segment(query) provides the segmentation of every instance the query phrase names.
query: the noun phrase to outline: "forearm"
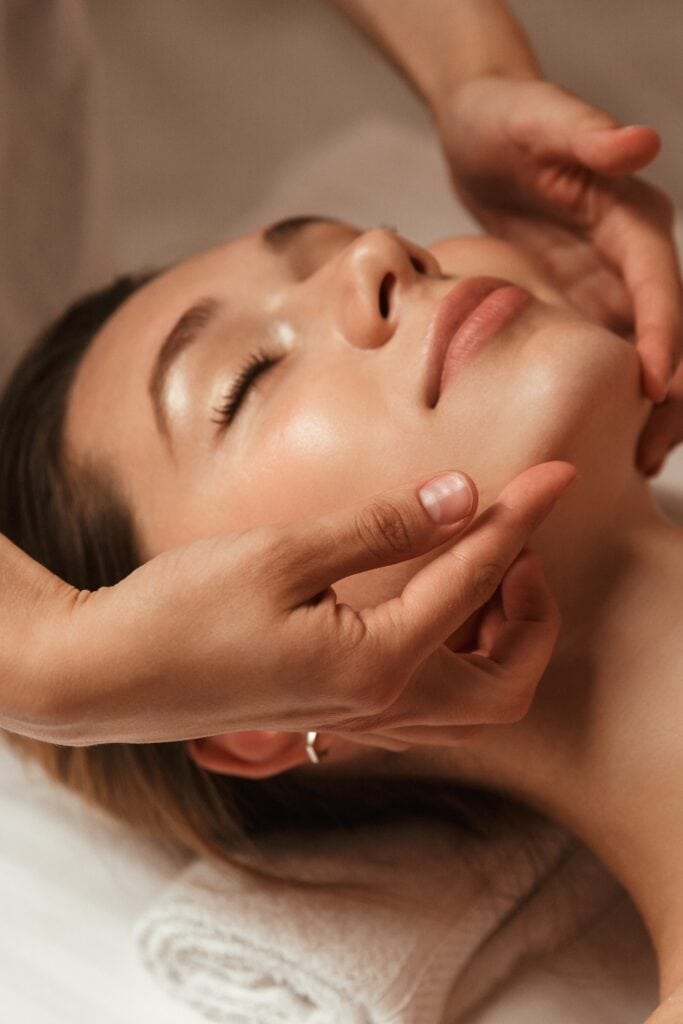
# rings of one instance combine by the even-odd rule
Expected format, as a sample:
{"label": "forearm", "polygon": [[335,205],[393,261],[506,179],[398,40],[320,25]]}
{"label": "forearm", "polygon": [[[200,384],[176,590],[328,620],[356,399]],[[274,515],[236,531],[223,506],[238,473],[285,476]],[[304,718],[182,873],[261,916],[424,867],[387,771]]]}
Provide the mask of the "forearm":
{"label": "forearm", "polygon": [[366,34],[405,75],[433,112],[466,80],[479,75],[503,75],[516,78],[540,77],[541,72],[530,44],[522,29],[506,6],[499,0],[334,0],[335,4]]}

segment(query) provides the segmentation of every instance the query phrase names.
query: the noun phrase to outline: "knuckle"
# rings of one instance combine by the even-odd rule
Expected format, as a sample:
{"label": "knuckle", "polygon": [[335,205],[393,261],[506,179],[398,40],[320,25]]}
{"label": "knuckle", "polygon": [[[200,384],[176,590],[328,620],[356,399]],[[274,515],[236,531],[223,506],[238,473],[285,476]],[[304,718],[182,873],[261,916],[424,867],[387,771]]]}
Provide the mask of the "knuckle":
{"label": "knuckle", "polygon": [[362,542],[374,558],[385,559],[387,554],[402,554],[411,547],[412,530],[410,521],[405,511],[401,510],[390,502],[380,500],[363,509],[356,518],[355,527]]}

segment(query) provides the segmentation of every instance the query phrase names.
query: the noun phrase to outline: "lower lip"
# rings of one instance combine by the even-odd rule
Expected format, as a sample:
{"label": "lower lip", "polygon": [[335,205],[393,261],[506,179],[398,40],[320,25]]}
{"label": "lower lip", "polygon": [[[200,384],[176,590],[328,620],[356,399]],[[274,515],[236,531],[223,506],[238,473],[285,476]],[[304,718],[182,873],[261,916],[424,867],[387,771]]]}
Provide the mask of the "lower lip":
{"label": "lower lip", "polygon": [[458,328],[448,346],[440,380],[439,395],[470,359],[474,357],[485,345],[530,302],[532,297],[529,292],[515,285],[506,285],[491,291]]}

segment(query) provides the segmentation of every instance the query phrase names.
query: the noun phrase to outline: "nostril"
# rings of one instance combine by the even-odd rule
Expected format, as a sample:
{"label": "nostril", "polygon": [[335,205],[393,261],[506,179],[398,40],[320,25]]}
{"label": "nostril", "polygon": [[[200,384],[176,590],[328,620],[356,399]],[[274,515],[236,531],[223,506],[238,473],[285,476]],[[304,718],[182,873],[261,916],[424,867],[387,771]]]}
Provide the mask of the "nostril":
{"label": "nostril", "polygon": [[411,255],[410,260],[411,264],[417,273],[422,274],[426,274],[426,268],[423,262]]}
{"label": "nostril", "polygon": [[380,285],[379,294],[379,309],[381,316],[385,319],[389,316],[390,308],[390,300],[391,292],[395,283],[396,279],[394,274],[389,273],[384,276]]}

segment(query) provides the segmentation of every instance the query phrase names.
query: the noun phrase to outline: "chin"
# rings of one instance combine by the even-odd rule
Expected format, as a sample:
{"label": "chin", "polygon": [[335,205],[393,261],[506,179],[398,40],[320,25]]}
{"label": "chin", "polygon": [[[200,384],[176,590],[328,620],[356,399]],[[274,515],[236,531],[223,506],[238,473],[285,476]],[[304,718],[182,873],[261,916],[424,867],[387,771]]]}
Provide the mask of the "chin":
{"label": "chin", "polygon": [[541,462],[558,459],[572,462],[580,473],[609,475],[632,470],[635,445],[650,404],[641,395],[639,360],[634,347],[606,330],[575,320],[528,338],[517,351],[503,351],[498,359],[471,369],[466,396],[467,416],[476,447],[467,452],[455,442],[458,467],[469,473],[478,485],[482,507],[494,500],[502,487],[524,469]]}

